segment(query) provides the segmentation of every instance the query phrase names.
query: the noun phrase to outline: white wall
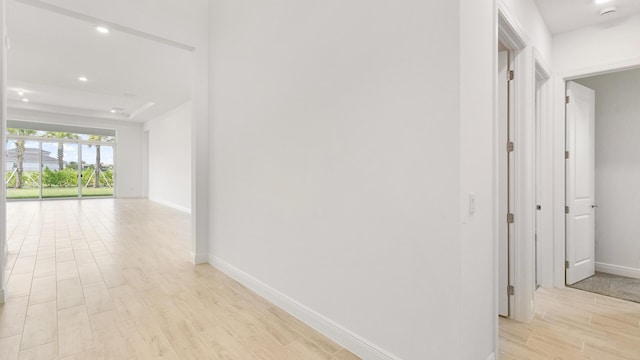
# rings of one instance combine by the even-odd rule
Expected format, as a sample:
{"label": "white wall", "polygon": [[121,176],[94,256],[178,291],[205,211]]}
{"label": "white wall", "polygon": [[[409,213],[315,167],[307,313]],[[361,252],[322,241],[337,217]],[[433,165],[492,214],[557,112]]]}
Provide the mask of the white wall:
{"label": "white wall", "polygon": [[595,191],[596,201],[599,206],[596,210],[595,224],[596,258],[598,270],[618,270],[640,278],[640,228],[635,225],[640,215],[640,191],[637,186],[640,182],[640,146],[637,141],[640,130],[640,102],[640,70],[636,69],[582,79],[578,82],[596,91],[595,168]]}
{"label": "white wall", "polygon": [[[493,306],[493,281],[491,189],[487,176],[475,174],[476,167],[491,166],[490,147],[462,157],[461,150],[472,149],[472,128],[465,128],[463,146],[461,121],[486,135],[491,129],[493,2],[464,1],[464,5],[480,11],[481,18],[454,2],[284,1],[274,2],[250,1],[213,1],[210,11],[211,128],[211,261],[219,267],[366,358],[441,359],[485,359],[494,348],[496,312]],[[460,204],[461,192],[474,191],[478,194],[477,222],[463,218]],[[476,75],[468,55],[478,56],[488,73]],[[482,94],[476,100],[469,91],[461,100],[459,81]],[[461,173],[477,176],[462,187]],[[460,27],[460,17],[478,26]],[[460,229],[460,220],[470,222],[464,231]],[[486,137],[478,143],[485,147]]]}
{"label": "white wall", "polygon": [[[489,354],[496,352],[498,327],[497,288],[497,229],[494,229],[495,222],[493,180],[494,150],[494,117],[496,106],[494,99],[497,65],[496,13],[492,0],[465,0],[460,2],[460,146],[459,150],[460,184],[460,242],[461,300],[461,332],[459,342],[462,359],[487,359]],[[472,215],[469,210],[469,194],[474,193],[476,210]],[[427,356],[422,359],[435,359],[439,358]]]}
{"label": "white wall", "polygon": [[192,114],[190,101],[144,124],[144,130],[148,132],[148,193],[149,199],[186,212],[191,212],[191,118]]}
{"label": "white wall", "polygon": [[121,121],[108,122],[104,120],[53,114],[24,110],[10,109],[8,112],[8,118],[15,120],[31,121],[80,126],[112,129],[116,129],[115,170],[115,188],[116,196],[120,198],[131,198],[143,196],[142,172],[143,166],[142,153],[142,124],[138,123],[129,123]]}
{"label": "white wall", "polygon": [[640,14],[600,25],[588,27],[574,31],[557,35],[553,39],[553,61],[555,71],[562,76],[588,74],[592,72],[627,66],[640,63],[640,48],[638,44],[640,40]]}

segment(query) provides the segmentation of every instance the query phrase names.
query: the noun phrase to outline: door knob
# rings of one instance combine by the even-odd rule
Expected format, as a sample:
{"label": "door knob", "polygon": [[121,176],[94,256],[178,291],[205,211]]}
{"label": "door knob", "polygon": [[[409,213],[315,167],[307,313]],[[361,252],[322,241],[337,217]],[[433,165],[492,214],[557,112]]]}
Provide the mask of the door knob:
{"label": "door knob", "polygon": [[593,208],[595,208],[600,207],[596,204],[592,204],[591,207]]}

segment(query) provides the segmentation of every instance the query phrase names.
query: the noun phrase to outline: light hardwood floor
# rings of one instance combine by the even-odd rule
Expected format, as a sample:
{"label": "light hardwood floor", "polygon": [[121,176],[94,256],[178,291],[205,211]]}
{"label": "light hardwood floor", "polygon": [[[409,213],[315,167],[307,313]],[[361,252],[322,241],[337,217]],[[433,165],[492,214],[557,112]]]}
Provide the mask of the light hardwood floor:
{"label": "light hardwood floor", "polygon": [[554,359],[571,360],[575,359],[608,360],[640,360],[640,304],[616,299],[574,289],[538,289],[536,296],[536,308],[534,320],[527,324],[500,318],[500,360],[525,359]]}
{"label": "light hardwood floor", "polygon": [[144,200],[100,199],[33,202],[13,202],[8,204],[8,291],[6,303],[0,307],[0,359],[187,359],[272,359],[277,360],[302,359],[351,360],[357,357],[209,265],[192,265],[189,260],[190,240],[188,215]]}

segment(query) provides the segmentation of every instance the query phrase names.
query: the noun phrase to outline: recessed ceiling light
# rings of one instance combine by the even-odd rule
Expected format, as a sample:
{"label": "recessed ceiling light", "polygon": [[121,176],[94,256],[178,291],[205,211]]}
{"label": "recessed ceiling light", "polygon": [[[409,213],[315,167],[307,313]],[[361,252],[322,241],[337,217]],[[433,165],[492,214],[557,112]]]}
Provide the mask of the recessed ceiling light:
{"label": "recessed ceiling light", "polygon": [[96,26],[96,31],[102,34],[109,34],[110,31],[109,28],[108,28],[104,26]]}
{"label": "recessed ceiling light", "polygon": [[119,114],[124,112],[124,109],[115,107],[113,108],[111,108],[110,112],[114,114]]}
{"label": "recessed ceiling light", "polygon": [[29,102],[29,99],[25,98],[23,98],[22,101],[25,102]]}
{"label": "recessed ceiling light", "polygon": [[80,76],[79,78],[78,76],[78,81],[83,82],[88,82],[88,78],[84,76]]}
{"label": "recessed ceiling light", "polygon": [[18,95],[20,96],[24,96],[24,91],[22,90],[18,90]]}

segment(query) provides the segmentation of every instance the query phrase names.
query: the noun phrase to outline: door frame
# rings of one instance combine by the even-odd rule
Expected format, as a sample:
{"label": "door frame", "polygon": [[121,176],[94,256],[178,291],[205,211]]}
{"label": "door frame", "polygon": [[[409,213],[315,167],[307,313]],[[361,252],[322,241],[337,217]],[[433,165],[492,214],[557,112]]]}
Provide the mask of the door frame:
{"label": "door frame", "polygon": [[[535,195],[532,174],[535,170],[534,163],[534,141],[535,129],[533,125],[535,93],[535,83],[534,50],[532,46],[528,46],[529,40],[520,24],[503,2],[498,2],[498,39],[512,53],[514,65],[515,79],[513,84],[514,98],[514,135],[513,139],[515,146],[514,157],[514,187],[513,211],[515,219],[511,239],[513,259],[511,259],[513,274],[511,283],[515,290],[510,317],[520,321],[529,321],[533,315],[533,297],[535,285],[534,252]],[[498,191],[497,165],[499,160],[499,152],[506,146],[495,141],[494,158],[494,188]],[[498,193],[494,195],[495,223],[496,234],[502,221],[507,220],[498,214]],[[494,124],[495,138],[498,139],[497,116]]]}
{"label": "door frame", "polygon": [[630,60],[612,62],[586,68],[566,71],[554,80],[555,105],[554,112],[554,118],[558,120],[554,122],[554,155],[554,219],[554,255],[553,259],[554,277],[554,286],[561,288],[566,287],[566,271],[565,267],[566,255],[566,225],[565,221],[566,189],[565,159],[566,143],[566,116],[565,105],[566,83],[572,80],[626,70],[640,68],[640,58],[628,59]]}
{"label": "door frame", "polygon": [[[535,237],[536,231],[543,235],[549,249],[553,248],[553,222],[552,211],[554,188],[551,179],[542,184],[542,206],[549,209],[545,217],[541,217],[540,223],[536,225],[536,153],[536,107],[536,77],[546,78],[542,88],[540,112],[544,117],[541,122],[547,126],[542,136],[551,140],[553,136],[550,131],[553,111],[553,96],[554,85],[549,67],[537,49],[530,42],[520,23],[503,1],[498,1],[498,36],[504,45],[514,50],[515,74],[514,144],[515,150],[514,199],[513,252],[514,274],[512,283],[515,289],[514,306],[511,317],[519,321],[528,321],[534,316],[534,298],[536,286],[536,248]],[[553,162],[550,150],[541,156],[542,166],[550,169]],[[495,212],[496,230],[503,219]],[[552,249],[547,258],[552,259]],[[553,282],[549,278],[544,284]],[[498,177],[494,181],[497,186]],[[497,202],[494,206],[497,212]],[[553,274],[553,268],[548,273]]]}
{"label": "door frame", "polygon": [[[497,163],[494,176],[496,180],[497,224],[498,229],[496,237],[498,241],[498,293],[499,315],[503,317],[512,317],[515,309],[514,296],[508,293],[508,287],[513,286],[514,270],[514,248],[513,244],[514,226],[506,221],[507,214],[513,212],[514,169],[513,165],[514,155],[508,150],[506,145],[513,140],[514,119],[515,121],[514,81],[509,80],[508,75],[514,68],[514,55],[512,50],[505,50],[500,37],[499,42],[498,59],[502,53],[506,53],[506,68],[504,73],[501,71],[502,67],[499,59],[498,64],[498,75],[497,80],[498,84],[497,101],[499,108],[496,118],[496,139],[494,143],[494,151],[497,155]],[[507,310],[505,315],[502,310],[502,302],[506,294]],[[505,278],[503,272],[506,272],[506,286],[503,282]],[[501,44],[504,49],[499,49]]]}
{"label": "door frame", "polygon": [[553,84],[550,67],[544,60],[538,50],[534,48],[533,55],[533,60],[535,72],[534,85],[534,175],[534,201],[536,209],[534,215],[534,288],[541,287],[553,287],[553,258],[554,254],[553,231],[553,179],[552,174],[553,152],[551,147],[542,145],[553,141],[552,122]]}

